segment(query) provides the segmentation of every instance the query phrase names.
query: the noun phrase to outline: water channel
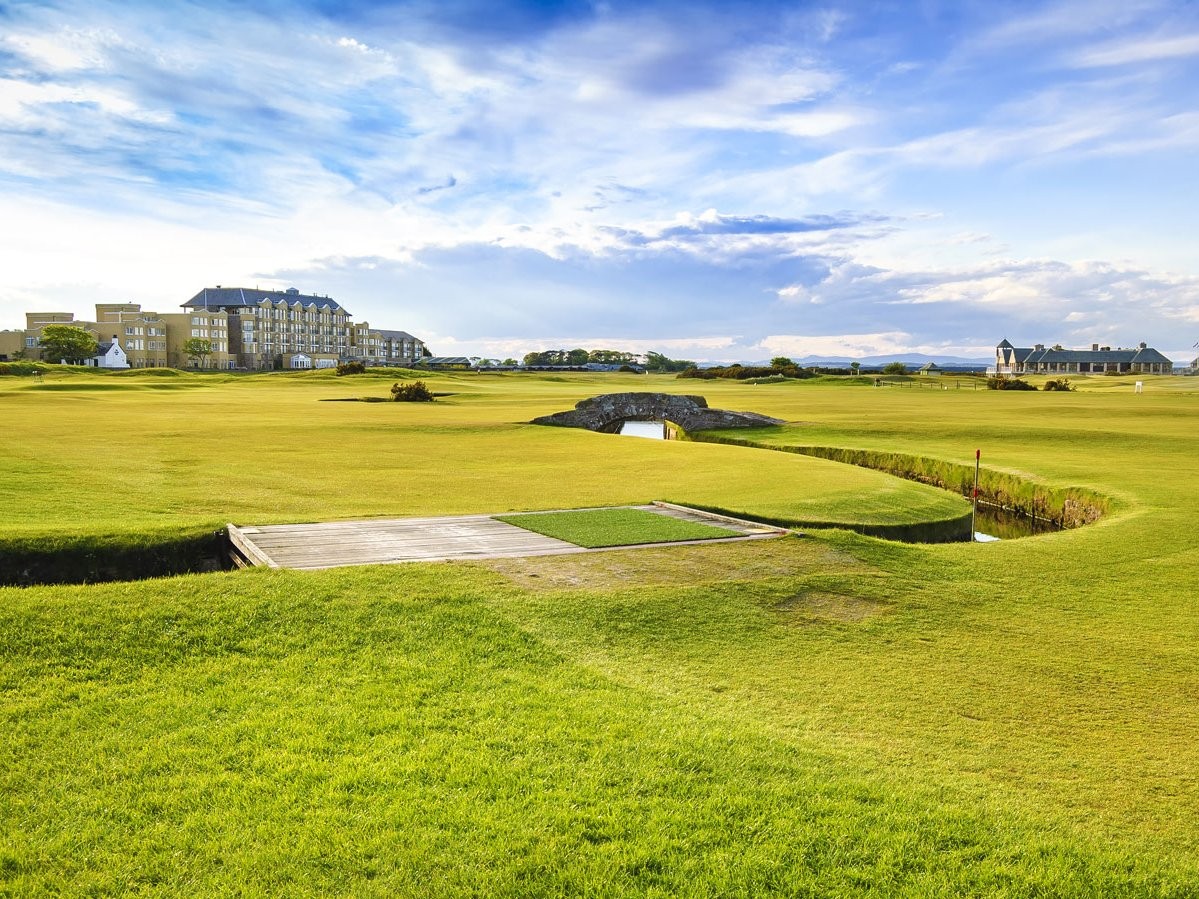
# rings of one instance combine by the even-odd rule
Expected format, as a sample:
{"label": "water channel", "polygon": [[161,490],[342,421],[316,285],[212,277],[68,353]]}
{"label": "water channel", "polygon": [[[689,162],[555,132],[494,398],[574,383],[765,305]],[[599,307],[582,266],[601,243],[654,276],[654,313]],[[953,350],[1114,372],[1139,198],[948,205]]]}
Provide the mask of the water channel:
{"label": "water channel", "polygon": [[634,421],[630,420],[623,423],[619,432],[622,436],[631,436],[652,439],[665,439],[665,421]]}
{"label": "water channel", "polygon": [[[994,542],[1056,531],[1060,529],[1054,522],[1043,519],[1035,519],[992,506],[979,505],[975,519],[974,539],[978,542]],[[618,433],[622,435],[651,439],[665,439],[665,421],[636,421],[630,420],[623,422]]]}

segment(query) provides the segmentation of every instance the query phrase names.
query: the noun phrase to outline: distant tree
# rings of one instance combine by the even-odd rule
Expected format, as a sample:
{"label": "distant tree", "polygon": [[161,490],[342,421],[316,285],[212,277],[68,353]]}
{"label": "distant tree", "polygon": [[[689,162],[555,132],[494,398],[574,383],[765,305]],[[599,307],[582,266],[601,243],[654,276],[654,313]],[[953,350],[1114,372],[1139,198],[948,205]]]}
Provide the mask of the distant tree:
{"label": "distant tree", "polygon": [[98,344],[91,334],[78,327],[66,325],[47,325],[42,330],[39,343],[43,361],[55,363],[62,361],[70,363],[80,363],[95,356],[98,352]]}
{"label": "distant tree", "polygon": [[607,349],[599,349],[590,352],[588,361],[595,363],[608,364],[630,364],[636,362],[636,355],[630,352]]}
{"label": "distant tree", "polygon": [[519,364],[516,359],[510,357],[503,360],[501,364],[504,366],[516,366]]}
{"label": "distant tree", "polygon": [[429,350],[427,346],[422,346],[421,354],[425,358],[433,358],[433,353]]}
{"label": "distant tree", "polygon": [[770,364],[772,368],[785,368],[796,367],[796,363],[788,357],[779,356],[771,359]]}
{"label": "distant tree", "polygon": [[850,366],[853,374],[856,375],[860,372],[861,362],[853,361],[855,362],[851,362]]}
{"label": "distant tree", "polygon": [[205,367],[208,356],[212,354],[212,346],[210,341],[206,339],[193,337],[184,342],[183,347],[183,351],[192,362],[193,366],[202,368]]}
{"label": "distant tree", "polygon": [[529,366],[550,366],[581,365],[586,363],[588,354],[586,350],[579,349],[575,350],[554,349],[527,353],[524,357],[524,365]]}
{"label": "distant tree", "polygon": [[688,360],[678,360],[672,359],[661,353],[650,351],[645,354],[645,365],[647,370],[657,372],[682,372],[696,367],[695,362]]}
{"label": "distant tree", "polygon": [[901,375],[906,374],[908,370],[906,364],[902,362],[897,361],[886,364],[882,369],[883,374],[892,374]]}

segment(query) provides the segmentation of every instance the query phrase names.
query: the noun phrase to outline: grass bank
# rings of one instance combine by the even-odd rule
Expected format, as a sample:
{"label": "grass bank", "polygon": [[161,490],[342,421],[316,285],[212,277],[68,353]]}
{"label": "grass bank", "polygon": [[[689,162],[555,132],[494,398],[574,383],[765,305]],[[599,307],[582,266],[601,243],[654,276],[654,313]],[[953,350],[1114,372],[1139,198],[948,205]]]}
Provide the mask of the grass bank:
{"label": "grass bank", "polygon": [[[933,458],[899,453],[837,447],[793,445],[785,442],[789,437],[775,433],[765,432],[762,439],[723,432],[697,432],[684,438],[696,441],[774,450],[810,456],[876,470],[950,491],[967,498],[974,494],[975,467]],[[980,467],[978,485],[979,501],[1021,515],[1055,523],[1062,528],[1072,528],[1095,522],[1112,507],[1110,499],[1092,490],[1075,487],[1056,487],[1015,475]],[[889,537],[889,530],[866,527],[860,532]]]}

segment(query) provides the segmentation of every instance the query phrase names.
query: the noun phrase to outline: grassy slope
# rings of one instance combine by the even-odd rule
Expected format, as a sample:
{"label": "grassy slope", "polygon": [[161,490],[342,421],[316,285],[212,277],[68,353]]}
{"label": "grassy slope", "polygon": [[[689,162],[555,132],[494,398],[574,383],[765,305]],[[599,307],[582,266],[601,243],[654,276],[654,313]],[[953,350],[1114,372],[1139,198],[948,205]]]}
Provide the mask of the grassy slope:
{"label": "grassy slope", "polygon": [[492,575],[471,566],[420,566],[311,574],[256,572],[124,585],[0,592],[5,727],[0,874],[20,894],[55,884],[80,891],[172,890],[412,892],[579,892],[606,886],[614,893],[819,892],[1191,895],[1199,878],[1199,651],[1199,540],[1193,528],[1199,473],[1193,446],[1199,397],[1153,379],[1141,398],[1105,379],[1094,392],[1064,395],[703,384],[711,404],[800,420],[804,442],[900,450],[966,461],[980,445],[985,463],[1118,496],[1122,508],[1096,527],[988,546],[907,546],[850,535],[498,563]]}
{"label": "grassy slope", "polygon": [[[893,771],[816,730],[787,732],[713,694],[716,684],[644,685],[606,672],[588,655],[563,654],[523,628],[506,607],[520,601],[512,587],[464,568],[407,567],[318,574],[262,572],[9,595],[4,618],[6,753],[2,784],[0,875],[14,894],[236,893],[240,895],[551,894],[750,895],[773,891],[834,895],[871,888],[883,894],[920,896],[996,892],[1089,896],[1105,888],[1113,894],[1183,885],[1187,874],[1048,826],[1017,807],[973,801],[969,790],[941,789],[936,778]],[[689,654],[737,639],[757,642],[780,625],[743,600],[717,608],[716,595],[687,588],[668,609],[635,592],[608,596],[605,646],[663,643]],[[697,637],[686,632],[703,618],[709,624]],[[680,599],[702,605],[680,615]]]}

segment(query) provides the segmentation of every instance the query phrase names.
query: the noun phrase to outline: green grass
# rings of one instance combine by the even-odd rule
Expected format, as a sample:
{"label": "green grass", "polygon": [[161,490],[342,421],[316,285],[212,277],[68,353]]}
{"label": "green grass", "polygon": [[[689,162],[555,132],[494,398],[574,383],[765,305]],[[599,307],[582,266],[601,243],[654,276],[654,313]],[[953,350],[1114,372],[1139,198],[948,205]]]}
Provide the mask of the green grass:
{"label": "green grass", "polygon": [[[0,880],[10,894],[468,895],[850,895],[862,892],[915,896],[1001,893],[1082,896],[1185,889],[1187,869],[1155,866],[1129,850],[1089,843],[1011,803],[978,800],[976,787],[947,788],[938,773],[890,772],[843,738],[763,722],[758,705],[718,691],[718,676],[664,690],[639,680],[662,658],[742,642],[753,670],[770,632],[784,627],[782,651],[836,641],[835,630],[805,642],[754,595],[709,588],[622,592],[589,610],[577,599],[526,596],[497,577],[461,566],[408,566],[310,574],[265,571],[8,595],[0,630],[5,663],[7,763],[0,771]],[[569,639],[602,632],[598,651],[650,655],[623,675],[538,633],[548,604],[578,619]]]}
{"label": "green grass", "polygon": [[[969,465],[977,448],[987,469],[1061,490],[1084,488],[1112,501],[1096,525],[997,544],[908,545],[837,530],[787,538],[486,562],[293,572],[258,570],[97,585],[0,590],[0,895],[561,895],[1194,896],[1199,879],[1199,534],[1198,382],[1146,377],[1143,396],[1116,378],[1083,379],[1072,394],[881,388],[828,381],[756,386],[627,376],[454,376],[429,379],[455,396],[423,408],[315,400],[370,392],[363,382],[309,377],[180,376],[179,391],[155,391],[127,375],[127,391],[41,391],[25,377],[0,381],[0,405],[13,439],[0,442],[0,482],[8,535],[65,539],[77,530],[128,538],[234,520],[580,507],[668,498],[762,512],[927,516],[926,489],[828,461],[766,450],[637,440],[519,424],[602,391],[698,389],[714,407],[762,412],[787,420],[778,443],[891,453]],[[53,372],[47,383],[96,383],[103,375]]]}
{"label": "green grass", "polygon": [[[745,450],[672,441],[642,441],[579,430],[528,425],[536,416],[564,409],[599,389],[645,388],[645,378],[625,375],[606,381],[581,374],[547,381],[530,375],[430,375],[430,389],[456,394],[428,404],[320,402],[324,399],[366,396],[374,383],[379,396],[389,396],[387,377],[333,377],[324,372],[295,375],[110,375],[54,372],[41,385],[18,377],[0,380],[0,409],[17,440],[0,442],[0,506],[6,510],[5,534],[35,537],[48,533],[167,532],[180,527],[213,530],[228,523],[265,524],[385,516],[484,514],[647,503],[658,498],[727,506],[737,501],[802,520],[918,523],[960,516],[965,502],[941,491],[843,465],[764,452],[753,466],[745,466]],[[660,384],[677,390],[689,383],[662,377]]]}
{"label": "green grass", "polygon": [[547,536],[588,548],[623,546],[677,541],[702,540],[739,536],[737,531],[678,519],[645,510],[631,509],[590,509],[507,516],[496,516],[498,520]]}

